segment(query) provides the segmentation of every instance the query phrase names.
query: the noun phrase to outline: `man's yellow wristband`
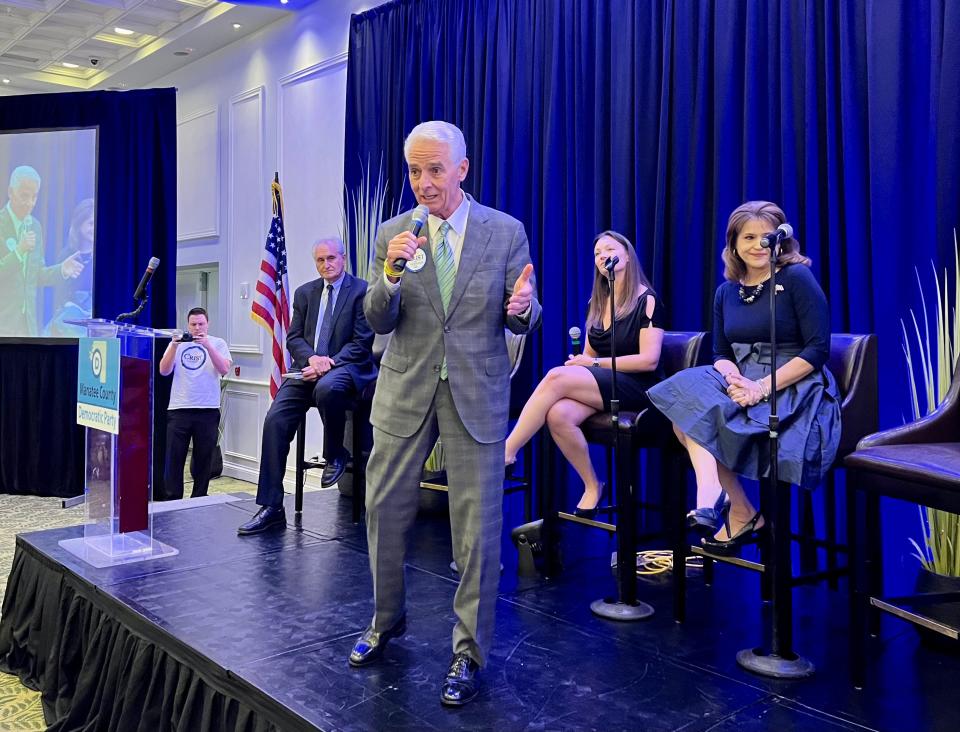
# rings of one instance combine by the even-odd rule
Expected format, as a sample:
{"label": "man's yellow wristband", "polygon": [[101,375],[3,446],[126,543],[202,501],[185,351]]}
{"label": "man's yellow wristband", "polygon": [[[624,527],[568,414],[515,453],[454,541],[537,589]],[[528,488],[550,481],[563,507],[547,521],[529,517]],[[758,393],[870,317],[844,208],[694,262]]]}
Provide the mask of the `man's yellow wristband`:
{"label": "man's yellow wristband", "polygon": [[392,267],[386,260],[384,263],[384,274],[389,277],[400,278],[403,274],[403,270],[397,270]]}

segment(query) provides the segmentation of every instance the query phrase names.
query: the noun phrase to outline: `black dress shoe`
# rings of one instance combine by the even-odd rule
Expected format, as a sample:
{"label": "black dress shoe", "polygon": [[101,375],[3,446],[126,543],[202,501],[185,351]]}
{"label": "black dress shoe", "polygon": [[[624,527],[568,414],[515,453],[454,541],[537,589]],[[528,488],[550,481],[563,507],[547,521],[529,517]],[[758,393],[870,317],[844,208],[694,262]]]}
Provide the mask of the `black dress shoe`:
{"label": "black dress shoe", "polygon": [[462,706],[473,700],[479,692],[479,681],[477,677],[479,672],[479,665],[465,653],[456,653],[453,658],[441,688],[441,704],[448,706]]}
{"label": "black dress shoe", "polygon": [[405,614],[389,629],[382,632],[375,631],[372,626],[367,628],[355,644],[349,656],[349,664],[354,667],[361,667],[373,663],[381,657],[387,644],[391,639],[401,637],[406,631],[406,616]]}
{"label": "black dress shoe", "polygon": [[758,510],[753,517],[734,535],[729,540],[720,540],[710,537],[701,538],[701,544],[708,552],[722,556],[728,556],[736,554],[743,545],[755,542],[762,531],[766,529],[765,523],[758,528],[757,524],[763,517]]}
{"label": "black dress shoe", "polygon": [[599,503],[605,490],[605,483],[601,482],[599,485],[599,492],[597,503],[591,508],[585,508],[575,507],[574,511],[574,515],[581,518],[590,519],[595,519],[599,511]]}
{"label": "black dress shoe", "polygon": [[334,458],[327,461],[321,476],[321,487],[329,487],[337,483],[344,473],[346,462],[345,458]]}
{"label": "black dress shoe", "polygon": [[282,505],[278,507],[269,506],[264,506],[258,511],[251,520],[245,523],[238,528],[238,535],[243,536],[257,534],[273,530],[286,529],[286,523],[285,511]]}

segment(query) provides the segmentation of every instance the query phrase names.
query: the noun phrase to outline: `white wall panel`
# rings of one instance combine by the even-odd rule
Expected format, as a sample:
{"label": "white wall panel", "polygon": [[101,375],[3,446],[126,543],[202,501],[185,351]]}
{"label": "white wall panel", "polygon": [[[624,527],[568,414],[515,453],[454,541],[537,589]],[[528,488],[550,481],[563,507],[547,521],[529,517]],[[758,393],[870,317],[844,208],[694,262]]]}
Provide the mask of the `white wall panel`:
{"label": "white wall panel", "polygon": [[317,277],[310,253],[310,246],[318,237],[336,235],[340,231],[344,165],[343,146],[345,130],[346,54],[341,54],[281,78],[279,82],[278,103],[278,139],[279,165],[284,192],[290,283],[292,288]]}
{"label": "white wall panel", "polygon": [[210,238],[219,236],[220,199],[219,195],[220,173],[220,158],[219,115],[218,106],[196,112],[179,121],[177,127],[177,181],[178,185],[177,208],[177,239],[181,241]]}
{"label": "white wall panel", "polygon": [[[264,88],[261,86],[230,98],[228,149],[228,212],[229,222],[227,248],[228,275],[226,285],[229,323],[229,347],[233,353],[263,354],[264,330],[252,321],[249,314],[269,219],[269,178],[264,172],[263,155],[264,133]],[[241,283],[245,283],[250,297],[241,298]]]}
{"label": "white wall panel", "polygon": [[225,415],[225,426],[223,440],[224,459],[233,458],[258,463],[260,455],[260,431],[262,423],[261,406],[261,394],[247,387],[241,388],[231,385],[226,388],[224,405]]}

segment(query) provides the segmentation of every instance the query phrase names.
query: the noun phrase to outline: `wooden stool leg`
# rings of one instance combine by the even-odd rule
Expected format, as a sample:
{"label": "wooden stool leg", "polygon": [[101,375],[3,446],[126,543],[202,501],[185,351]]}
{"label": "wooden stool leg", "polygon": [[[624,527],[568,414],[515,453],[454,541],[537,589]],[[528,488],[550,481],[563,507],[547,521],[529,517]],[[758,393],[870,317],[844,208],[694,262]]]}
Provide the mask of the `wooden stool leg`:
{"label": "wooden stool leg", "polygon": [[674,618],[676,622],[684,622],[686,618],[686,594],[687,586],[686,569],[687,543],[685,474],[684,463],[667,448],[663,453],[663,468],[665,480],[662,481],[663,501],[666,518],[671,531],[672,541]]}
{"label": "wooden stool leg", "polygon": [[302,513],[303,503],[303,491],[305,479],[305,444],[306,414],[304,414],[297,429],[296,445],[295,494],[295,511],[298,516]]}
{"label": "wooden stool leg", "polygon": [[360,402],[353,411],[353,433],[352,437],[353,461],[353,471],[352,475],[353,489],[351,498],[352,518],[353,523],[359,523],[362,518],[365,500],[366,472],[366,461],[363,440],[365,426],[369,421],[369,411],[367,403]]}
{"label": "wooden stool leg", "polygon": [[[835,572],[839,565],[838,558],[836,500],[836,469],[829,470],[824,487],[824,521],[827,543],[827,567],[829,571]],[[839,586],[838,576],[832,575],[828,579],[828,587],[832,590],[837,590]]]}
{"label": "wooden stool leg", "polygon": [[878,495],[873,493],[868,493],[865,497],[865,509],[864,513],[865,521],[864,563],[866,572],[867,592],[865,599],[868,614],[867,623],[870,635],[879,638],[881,613],[879,609],[870,604],[870,597],[881,597],[883,593],[882,564],[882,539],[880,509],[880,499]]}
{"label": "wooden stool leg", "polygon": [[864,520],[864,497],[857,489],[859,474],[848,470],[846,485],[848,559],[850,567],[848,600],[849,612],[849,658],[851,683],[857,688],[863,688],[865,683],[867,644],[867,595],[864,589],[864,573],[863,560],[865,556],[864,547],[865,536],[861,526]]}
{"label": "wooden stool leg", "polygon": [[558,577],[562,570],[559,553],[559,531],[557,513],[559,485],[558,451],[548,430],[542,430],[539,471],[541,512],[542,516],[541,541],[544,554],[544,575],[548,578]]}
{"label": "wooden stool leg", "polygon": [[816,537],[815,511],[812,490],[801,490],[798,494],[798,520],[800,540],[800,570],[802,574],[814,573],[817,569],[817,548],[813,541]]}

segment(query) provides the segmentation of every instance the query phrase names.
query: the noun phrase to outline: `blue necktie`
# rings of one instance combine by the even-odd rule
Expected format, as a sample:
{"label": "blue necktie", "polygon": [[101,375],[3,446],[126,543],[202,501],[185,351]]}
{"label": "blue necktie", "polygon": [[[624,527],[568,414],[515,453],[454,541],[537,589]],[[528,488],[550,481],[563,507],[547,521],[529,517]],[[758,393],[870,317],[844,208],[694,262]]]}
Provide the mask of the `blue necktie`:
{"label": "blue necktie", "polygon": [[333,315],[333,295],[334,287],[331,283],[326,286],[327,298],[326,306],[322,318],[321,324],[317,338],[315,350],[318,355],[325,356],[329,355],[329,342],[332,329]]}
{"label": "blue necktie", "polygon": [[[456,273],[456,266],[453,254],[446,238],[451,227],[447,221],[443,221],[439,228],[440,239],[436,246],[434,257],[437,276],[444,312],[447,312],[454,285]],[[446,359],[444,358],[441,365],[440,375],[441,379],[446,380],[448,375]]]}

